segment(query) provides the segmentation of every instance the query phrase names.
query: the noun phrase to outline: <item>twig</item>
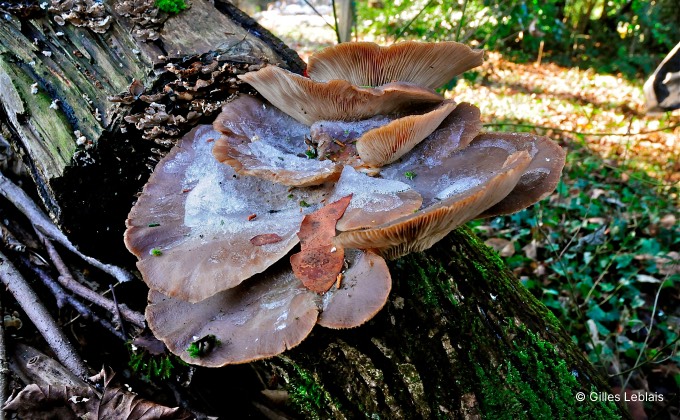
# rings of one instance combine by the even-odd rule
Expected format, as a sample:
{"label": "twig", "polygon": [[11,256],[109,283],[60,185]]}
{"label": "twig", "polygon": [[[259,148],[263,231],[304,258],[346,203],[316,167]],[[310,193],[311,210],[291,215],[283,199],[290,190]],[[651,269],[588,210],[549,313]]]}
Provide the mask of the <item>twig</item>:
{"label": "twig", "polygon": [[112,285],[109,285],[109,289],[111,293],[115,307],[115,311],[114,313],[119,323],[121,331],[123,336],[127,336],[124,326],[124,323],[121,314],[120,308],[117,301],[114,289]]}
{"label": "twig", "polygon": [[[4,406],[7,399],[7,375],[9,371],[8,366],[4,336],[4,331],[3,308],[1,300],[0,301],[0,407]],[[0,410],[0,420],[5,420],[4,410]]]}
{"label": "twig", "polygon": [[45,307],[41,303],[38,297],[9,260],[0,251],[0,278],[52,349],[60,362],[77,376],[84,378],[88,373],[87,368],[75,349],[64,335]]}
{"label": "twig", "polygon": [[64,289],[48,274],[44,268],[31,264],[29,260],[23,255],[18,258],[22,265],[31,270],[51,292],[57,300],[58,307],[62,307],[66,303],[73,307],[81,316],[92,321],[100,324],[112,334],[123,341],[127,341],[127,337],[123,332],[119,331],[108,321],[101,318],[90,310],[88,307],[69,294],[65,293]]}
{"label": "twig", "polygon": [[54,240],[93,266],[111,275],[120,282],[124,282],[132,279],[132,275],[123,269],[119,267],[103,263],[91,257],[82,254],[35,203],[31,199],[25,192],[2,174],[0,172],[0,194],[9,201],[31,221],[35,228],[45,235]]}
{"label": "twig", "polygon": [[79,296],[105,309],[113,314],[119,313],[122,317],[136,326],[143,329],[145,326],[145,320],[144,315],[123,306],[119,307],[116,303],[83,285],[74,279],[67,267],[51,242],[47,237],[40,232],[36,230],[39,236],[46,248],[49,256],[60,275],[57,279],[62,286]]}
{"label": "twig", "polygon": [[313,6],[309,0],[303,0],[304,3],[308,6],[320,17],[321,17],[325,24],[335,32],[336,28],[327,21],[326,20],[324,16]]}
{"label": "twig", "polygon": [[[647,328],[647,334],[644,341],[637,358],[634,366],[638,366],[643,355],[646,349],[653,329],[656,312],[659,296],[664,284],[668,278],[668,274],[664,279],[659,285],[659,287],[656,293],[652,310],[650,322]],[[631,371],[626,378],[621,388],[625,390],[635,371]]]}
{"label": "twig", "polygon": [[680,123],[655,130],[643,131],[636,133],[618,133],[596,132],[595,133],[581,132],[574,130],[561,129],[556,127],[545,126],[521,123],[484,123],[483,127],[502,126],[518,127],[550,130],[570,134],[576,134],[586,136],[594,136],[598,137],[607,136],[618,136],[622,137],[643,135],[670,130],[680,127]]}
{"label": "twig", "polygon": [[467,6],[468,0],[464,0],[461,17],[457,28],[455,41],[459,43],[460,37],[460,35],[463,23],[465,18],[465,14]]}
{"label": "twig", "polygon": [[434,2],[434,0],[430,0],[405,26],[401,28],[397,34],[395,36],[395,41],[399,39],[403,34],[411,25],[415,21],[416,21],[425,10],[427,8]]}

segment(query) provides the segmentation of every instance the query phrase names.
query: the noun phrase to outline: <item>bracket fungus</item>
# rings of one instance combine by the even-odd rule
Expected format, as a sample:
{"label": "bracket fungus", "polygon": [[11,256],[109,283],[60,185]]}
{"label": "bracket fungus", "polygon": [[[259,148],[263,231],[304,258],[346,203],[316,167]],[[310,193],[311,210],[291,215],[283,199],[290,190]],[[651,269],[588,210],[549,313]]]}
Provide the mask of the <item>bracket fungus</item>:
{"label": "bracket fungus", "polygon": [[[310,58],[309,79],[270,65],[239,77],[257,89],[268,102],[245,95],[225,104],[213,126],[199,126],[186,135],[157,166],[127,220],[126,245],[139,259],[138,267],[150,290],[146,316],[153,333],[186,362],[207,366],[241,363],[273,356],[300,343],[317,323],[330,328],[352,328],[367,322],[385,305],[392,283],[385,260],[428,248],[461,224],[475,218],[516,212],[544,198],[555,189],[566,157],[562,149],[548,138],[529,134],[481,133],[480,111],[473,105],[448,100],[433,91],[459,73],[481,64],[482,52],[454,42],[435,44],[408,42],[384,48],[370,43],[347,43],[318,52]],[[190,349],[197,346],[205,350],[198,356]]]}

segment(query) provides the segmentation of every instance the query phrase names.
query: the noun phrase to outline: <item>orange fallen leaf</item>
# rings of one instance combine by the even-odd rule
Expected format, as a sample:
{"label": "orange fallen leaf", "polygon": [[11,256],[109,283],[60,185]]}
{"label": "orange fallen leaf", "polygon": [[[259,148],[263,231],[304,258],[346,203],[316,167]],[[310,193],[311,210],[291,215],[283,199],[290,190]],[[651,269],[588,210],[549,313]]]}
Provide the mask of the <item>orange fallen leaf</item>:
{"label": "orange fallen leaf", "polygon": [[251,244],[256,246],[260,246],[280,242],[283,238],[277,234],[273,233],[268,234],[263,234],[257,235],[250,239]]}
{"label": "orange fallen leaf", "polygon": [[327,292],[335,282],[343,267],[344,261],[344,249],[332,245],[332,239],[336,234],[336,223],[343,215],[350,201],[352,196],[348,195],[304,217],[298,235],[300,239],[301,251],[290,258],[292,268],[294,273],[308,289],[320,294]]}

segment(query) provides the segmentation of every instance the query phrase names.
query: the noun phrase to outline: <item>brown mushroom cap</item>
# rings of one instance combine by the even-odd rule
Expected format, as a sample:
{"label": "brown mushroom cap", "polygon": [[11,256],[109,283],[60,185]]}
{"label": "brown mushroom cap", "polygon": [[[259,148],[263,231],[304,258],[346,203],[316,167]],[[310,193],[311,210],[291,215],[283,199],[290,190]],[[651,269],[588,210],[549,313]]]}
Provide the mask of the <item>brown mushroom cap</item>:
{"label": "brown mushroom cap", "polygon": [[332,202],[352,193],[352,199],[343,216],[337,223],[336,228],[341,231],[352,230],[377,226],[410,214],[419,209],[422,203],[422,196],[405,183],[397,181],[371,177],[359,172],[349,166],[345,166],[332,194],[328,201]]}
{"label": "brown mushroom cap", "polygon": [[[529,154],[523,150],[510,155],[506,153],[504,160],[497,161],[503,154],[498,152],[496,158],[488,159],[488,162],[474,162],[473,172],[469,172],[463,177],[466,181],[439,186],[442,201],[419,212],[371,229],[343,232],[334,238],[334,243],[345,248],[374,249],[385,258],[394,259],[412,252],[417,252],[427,249],[440,240],[456,227],[476,217],[481,213],[501,200],[514,188],[523,172],[530,162]],[[460,154],[469,149],[464,149]]]}
{"label": "brown mushroom cap", "polygon": [[334,287],[323,296],[322,312],[318,320],[319,325],[330,328],[351,328],[359,326],[372,318],[386,303],[391,287],[391,277],[385,260],[376,254],[370,251],[347,250],[346,256],[350,263],[350,268],[345,272],[339,289]]}
{"label": "brown mushroom cap", "polygon": [[493,143],[511,150],[524,150],[530,153],[532,158],[531,162],[524,172],[518,183],[508,196],[481,214],[480,217],[488,217],[516,212],[529,206],[543,199],[553,192],[557,186],[565,163],[566,153],[558,144],[546,137],[522,133],[485,133],[475,138],[473,145],[480,144]]}
{"label": "brown mushroom cap", "polygon": [[[155,336],[163,341],[171,351],[186,362],[203,366],[216,367],[228,364],[244,363],[276,355],[299,344],[311,331],[317,320],[321,298],[315,293],[307,290],[284,264],[280,264],[232,289],[226,290],[200,302],[192,303],[168,297],[154,290],[149,291],[149,305],[146,310],[147,321]],[[208,335],[213,335],[221,342],[203,357],[193,358],[186,352],[191,343]]]}
{"label": "brown mushroom cap", "polygon": [[[466,147],[478,133],[481,128],[480,113],[478,108],[468,103],[460,103],[436,130],[402,159],[381,168],[381,177],[388,179],[397,180],[408,184],[423,195],[423,205],[428,206],[435,202],[435,196],[441,192],[437,187],[438,183],[445,183],[451,180],[452,173],[457,173],[474,164],[475,160],[486,161],[483,153],[466,157],[456,153]],[[499,155],[496,160],[501,164],[507,155]],[[412,176],[408,178],[404,175],[410,172]]]}
{"label": "brown mushroom cap", "polygon": [[225,134],[217,140],[213,152],[216,159],[233,167],[237,173],[255,176],[289,186],[303,186],[318,185],[328,181],[337,180],[343,167],[328,160],[309,159],[304,154],[306,149],[305,138],[309,133],[309,128],[273,107],[249,96],[242,96],[225,105],[214,123],[214,128]]}
{"label": "brown mushroom cap", "polygon": [[369,42],[344,43],[321,50],[310,57],[307,72],[311,79],[324,82],[336,79],[347,80],[356,86],[378,86],[397,81],[404,82],[435,89],[450,81],[455,76],[482,64],[484,51],[472,49],[466,45],[455,42],[426,43],[411,41],[406,41],[385,48]]}
{"label": "brown mushroom cap", "polygon": [[[288,253],[298,241],[296,233],[305,212],[312,211],[313,207],[301,209],[299,202],[303,200],[312,205],[321,202],[323,191],[304,188],[289,192],[287,187],[256,178],[236,175],[233,169],[216,161],[211,153],[212,141],[220,134],[207,126],[200,126],[185,136],[178,145],[158,164],[126,222],[125,242],[129,250],[139,258],[138,267],[150,288],[158,290],[164,294],[193,302],[202,300],[218,292],[233,287],[254,274],[261,272]],[[251,240],[266,234],[275,234],[281,238],[278,242],[263,243]]]}
{"label": "brown mushroom cap", "polygon": [[422,115],[412,115],[397,119],[386,125],[367,131],[357,142],[356,147],[361,160],[370,166],[379,167],[396,161],[433,132],[456,107],[456,102],[448,100],[443,102],[435,109]]}
{"label": "brown mushroom cap", "polygon": [[404,82],[391,83],[375,88],[361,88],[343,80],[334,80],[324,83],[311,80],[275,66],[268,66],[262,69],[238,76],[252,86],[273,105],[302,123],[308,125],[320,120],[341,120],[346,121],[366,119],[378,115],[389,115],[438,104],[445,99],[432,90]]}

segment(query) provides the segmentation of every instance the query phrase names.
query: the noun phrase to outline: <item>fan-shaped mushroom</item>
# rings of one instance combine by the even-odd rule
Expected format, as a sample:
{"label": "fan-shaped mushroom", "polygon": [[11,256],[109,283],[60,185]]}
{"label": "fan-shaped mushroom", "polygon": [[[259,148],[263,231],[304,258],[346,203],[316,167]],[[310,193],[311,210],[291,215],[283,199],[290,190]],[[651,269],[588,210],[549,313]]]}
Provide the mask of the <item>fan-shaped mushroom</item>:
{"label": "fan-shaped mushroom", "polygon": [[[126,245],[139,259],[138,266],[151,290],[146,315],[153,333],[185,361],[206,366],[220,366],[273,356],[300,343],[317,323],[330,328],[358,327],[375,315],[386,302],[392,284],[384,257],[392,258],[428,248],[462,223],[474,218],[517,211],[545,197],[555,188],[565,157],[561,148],[546,138],[527,134],[481,134],[480,110],[470,104],[450,102],[430,89],[480,63],[482,53],[456,43],[428,44],[409,42],[386,48],[366,43],[344,44],[315,54],[310,61],[309,79],[272,66],[241,76],[269,100],[269,104],[245,95],[224,106],[212,129],[204,125],[193,130],[159,163],[127,220]],[[286,259],[300,238],[300,252]]]}

